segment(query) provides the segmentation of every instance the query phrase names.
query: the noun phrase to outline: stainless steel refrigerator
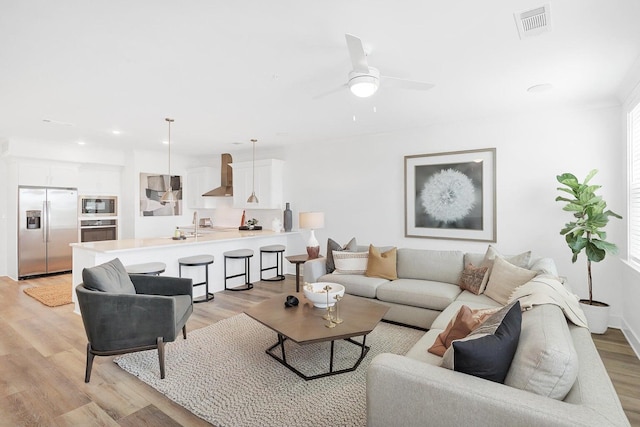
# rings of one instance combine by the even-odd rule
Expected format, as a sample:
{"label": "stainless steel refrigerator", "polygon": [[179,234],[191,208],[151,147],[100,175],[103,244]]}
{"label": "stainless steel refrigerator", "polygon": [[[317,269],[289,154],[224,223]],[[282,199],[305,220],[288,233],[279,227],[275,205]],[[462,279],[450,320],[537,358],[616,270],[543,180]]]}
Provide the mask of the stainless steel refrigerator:
{"label": "stainless steel refrigerator", "polygon": [[18,213],[18,278],[68,271],[72,270],[72,251],[70,244],[78,241],[77,189],[72,188],[35,187],[19,186]]}

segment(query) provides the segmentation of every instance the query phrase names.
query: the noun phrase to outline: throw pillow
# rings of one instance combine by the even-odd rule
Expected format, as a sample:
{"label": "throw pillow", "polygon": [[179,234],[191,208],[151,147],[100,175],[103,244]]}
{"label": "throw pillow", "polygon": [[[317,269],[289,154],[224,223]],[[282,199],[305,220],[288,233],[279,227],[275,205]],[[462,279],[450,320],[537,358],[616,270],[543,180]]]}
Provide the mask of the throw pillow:
{"label": "throw pillow", "polygon": [[501,308],[481,309],[477,309],[473,310],[464,304],[460,309],[457,314],[449,323],[443,332],[438,335],[433,345],[427,350],[431,353],[442,357],[453,341],[464,338],[480,325],[488,318]]}
{"label": "throw pillow", "polygon": [[397,273],[396,258],[397,260],[397,248],[393,248],[387,251],[380,253],[380,250],[372,245],[369,245],[368,261],[365,275],[369,277],[378,277],[390,280],[395,280],[398,278]]}
{"label": "throw pillow", "polygon": [[489,297],[502,304],[507,304],[510,297],[514,289],[528,282],[536,276],[536,272],[515,266],[501,258],[496,258],[492,269],[491,274],[484,293]]}
{"label": "throw pillow", "polygon": [[459,283],[459,287],[464,290],[467,290],[477,295],[481,294],[481,287],[484,280],[485,276],[488,276],[489,267],[476,267],[472,264],[468,264],[463,271]]}
{"label": "throw pillow", "polygon": [[327,247],[326,270],[327,274],[332,273],[335,269],[335,267],[333,255],[333,251],[348,251],[353,252],[357,250],[357,245],[355,237],[349,241],[346,245],[342,246],[334,240],[329,238],[327,242]]}
{"label": "throw pillow", "polygon": [[488,267],[488,273],[484,277],[483,281],[480,287],[480,293],[484,292],[492,271],[495,258],[501,258],[512,264],[522,268],[527,268],[531,259],[531,251],[524,252],[520,254],[512,256],[503,256],[493,245],[489,245],[483,261],[480,265],[480,267]]}
{"label": "throw pillow", "polygon": [[368,259],[368,252],[356,252],[334,251],[333,254],[335,265],[334,274],[359,274],[363,275],[367,269]]}
{"label": "throw pillow", "polygon": [[521,327],[522,316],[519,301],[515,302],[501,309],[490,317],[467,337],[460,340],[453,341],[451,345],[444,355],[442,362],[443,367],[503,384],[506,377],[518,345]]}
{"label": "throw pillow", "polygon": [[82,272],[83,283],[86,288],[98,291],[111,293],[132,294],[136,294],[135,288],[125,268],[119,259],[116,258],[108,262],[97,266],[88,268],[84,268]]}
{"label": "throw pillow", "polygon": [[502,258],[512,264],[522,268],[527,268],[531,259],[531,251],[524,252],[518,255],[506,256],[502,254],[493,246],[489,245],[487,250],[485,254],[485,261],[490,261],[496,258]]}

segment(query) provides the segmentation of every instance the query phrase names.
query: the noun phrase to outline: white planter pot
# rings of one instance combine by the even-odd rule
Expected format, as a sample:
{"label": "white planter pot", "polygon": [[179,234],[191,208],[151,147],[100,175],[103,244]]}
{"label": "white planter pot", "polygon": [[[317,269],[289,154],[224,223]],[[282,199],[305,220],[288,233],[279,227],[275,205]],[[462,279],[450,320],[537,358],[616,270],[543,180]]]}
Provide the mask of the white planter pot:
{"label": "white planter pot", "polygon": [[598,305],[589,305],[587,300],[580,300],[580,305],[584,312],[586,317],[590,332],[596,334],[601,334],[605,333],[608,327],[609,314],[610,308],[608,304],[598,302],[594,300],[594,303],[598,303]]}

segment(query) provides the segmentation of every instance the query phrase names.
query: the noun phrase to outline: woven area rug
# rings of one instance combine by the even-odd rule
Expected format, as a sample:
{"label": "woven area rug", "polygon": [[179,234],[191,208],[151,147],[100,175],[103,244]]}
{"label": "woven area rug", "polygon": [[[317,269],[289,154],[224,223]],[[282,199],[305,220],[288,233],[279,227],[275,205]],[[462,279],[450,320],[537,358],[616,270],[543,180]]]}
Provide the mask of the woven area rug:
{"label": "woven area rug", "polygon": [[[302,379],[265,353],[265,349],[277,341],[277,334],[244,314],[239,314],[188,334],[187,341],[179,337],[175,342],[166,344],[166,378],[160,379],[156,350],[127,354],[113,359],[118,365],[193,413],[216,426],[364,426],[366,422],[365,380],[367,367],[374,356],[384,352],[404,354],[425,332],[382,322],[367,337],[366,343],[372,347],[356,371],[308,381]],[[320,343],[301,346],[286,340],[285,349],[289,363],[308,375],[328,370],[329,356],[329,343]],[[344,341],[335,341],[334,369],[350,367],[359,355],[360,347]]]}
{"label": "woven area rug", "polygon": [[72,303],[72,293],[70,284],[63,283],[59,284],[33,287],[24,289],[24,293],[44,304],[50,307],[54,307]]}

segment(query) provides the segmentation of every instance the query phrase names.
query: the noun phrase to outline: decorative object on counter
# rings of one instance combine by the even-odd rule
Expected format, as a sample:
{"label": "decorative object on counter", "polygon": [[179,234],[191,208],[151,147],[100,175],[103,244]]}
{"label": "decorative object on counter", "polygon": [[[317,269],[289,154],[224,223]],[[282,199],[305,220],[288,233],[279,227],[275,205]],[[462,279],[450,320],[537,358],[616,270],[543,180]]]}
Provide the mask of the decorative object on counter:
{"label": "decorative object on counter", "polygon": [[272,231],[277,232],[283,231],[282,230],[282,223],[279,219],[275,218],[272,221]]}
{"label": "decorative object on counter", "polygon": [[290,203],[286,201],[286,205],[283,216],[284,224],[284,231],[289,233],[292,229],[292,212],[290,208]]}
{"label": "decorative object on counter", "polygon": [[262,230],[262,226],[257,226],[258,220],[254,218],[251,219],[246,221],[247,225],[239,227],[239,230]]}
{"label": "decorative object on counter", "polygon": [[161,202],[175,203],[177,200],[173,192],[171,184],[171,124],[175,120],[170,118],[165,118],[165,120],[168,124],[168,167],[169,185],[167,189],[161,198]]}
{"label": "decorative object on counter", "polygon": [[240,226],[241,227],[245,226],[246,218],[246,213],[244,209],[242,214]]}
{"label": "decorative object on counter", "polygon": [[[336,283],[324,282],[318,282],[314,283],[308,283],[303,286],[303,292],[306,298],[313,303],[314,306],[320,308],[326,308],[334,305],[336,301],[333,296],[337,295],[344,296],[345,290],[344,286]],[[327,287],[329,288],[327,293]]]}
{"label": "decorative object on counter", "polygon": [[259,201],[255,194],[255,143],[258,141],[255,139],[250,139],[253,144],[253,154],[252,175],[252,192],[250,196],[247,200],[247,203],[254,203],[258,205]]}
{"label": "decorative object on counter", "polygon": [[307,252],[310,259],[318,258],[319,254],[319,244],[314,234],[314,230],[324,228],[324,212],[302,212],[299,216],[300,229],[310,229],[310,236],[307,245]]}

